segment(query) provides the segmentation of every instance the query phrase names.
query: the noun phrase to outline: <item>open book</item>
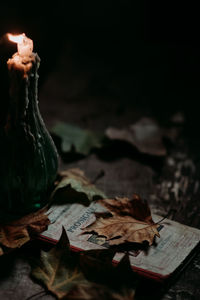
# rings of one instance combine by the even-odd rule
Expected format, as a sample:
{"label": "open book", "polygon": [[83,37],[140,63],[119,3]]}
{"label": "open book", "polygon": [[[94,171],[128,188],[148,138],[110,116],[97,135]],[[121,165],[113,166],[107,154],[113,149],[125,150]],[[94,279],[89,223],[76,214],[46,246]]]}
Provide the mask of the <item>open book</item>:
{"label": "open book", "polygon": [[[156,238],[156,244],[150,247],[147,253],[141,250],[135,251],[130,251],[129,257],[132,268],[141,275],[160,281],[170,277],[181,266],[184,266],[187,260],[195,250],[200,240],[200,230],[166,219],[165,219],[158,229],[160,232],[160,238]],[[62,230],[62,226],[64,226],[69,238],[71,246],[75,251],[97,249],[102,249],[106,247],[105,239],[91,234],[82,234],[83,228],[92,223],[95,219],[94,211],[102,211],[102,207],[95,203],[92,203],[88,208],[80,204],[71,204],[53,205],[48,212],[51,223],[46,231],[41,234],[40,239],[53,243],[55,243],[59,240]],[[122,253],[117,253],[112,261],[116,263],[120,261],[124,254]],[[153,220],[156,222],[163,218],[153,214]]]}

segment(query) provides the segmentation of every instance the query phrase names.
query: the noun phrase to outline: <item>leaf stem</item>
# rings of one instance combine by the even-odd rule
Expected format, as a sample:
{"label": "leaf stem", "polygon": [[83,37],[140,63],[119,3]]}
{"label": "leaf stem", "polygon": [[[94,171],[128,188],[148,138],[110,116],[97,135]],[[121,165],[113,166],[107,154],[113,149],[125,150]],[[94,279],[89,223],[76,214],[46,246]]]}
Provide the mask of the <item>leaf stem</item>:
{"label": "leaf stem", "polygon": [[172,212],[176,212],[178,210],[174,209],[170,209],[168,213],[162,218],[160,218],[162,219],[158,221],[154,224],[158,224],[162,222],[171,215]]}

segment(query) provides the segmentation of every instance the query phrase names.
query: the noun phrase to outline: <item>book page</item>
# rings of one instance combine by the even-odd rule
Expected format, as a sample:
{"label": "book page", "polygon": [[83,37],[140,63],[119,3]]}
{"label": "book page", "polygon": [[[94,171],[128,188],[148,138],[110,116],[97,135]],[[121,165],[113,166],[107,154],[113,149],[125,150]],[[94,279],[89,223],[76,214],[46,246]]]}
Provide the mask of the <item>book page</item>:
{"label": "book page", "polygon": [[[129,256],[131,264],[133,268],[140,269],[144,272],[149,272],[156,273],[157,276],[166,277],[173,273],[177,268],[189,254],[194,247],[200,242],[200,230],[177,223],[166,218],[160,225],[158,229],[160,233],[160,238],[156,238],[156,243],[149,248],[147,253],[141,250],[137,251],[131,251]],[[48,230],[42,233],[41,237],[44,239],[49,239],[55,242],[55,241],[59,240],[63,225],[66,230],[72,247],[78,250],[102,249],[108,246],[104,237],[97,237],[96,235],[88,234],[83,234],[83,229],[95,220],[94,212],[100,212],[106,210],[96,203],[92,203],[88,208],[80,204],[75,204],[53,205],[48,212],[51,223],[48,228]],[[114,261],[118,262],[123,257],[124,253],[117,253],[114,258]],[[153,214],[153,220],[156,222],[163,218]]]}

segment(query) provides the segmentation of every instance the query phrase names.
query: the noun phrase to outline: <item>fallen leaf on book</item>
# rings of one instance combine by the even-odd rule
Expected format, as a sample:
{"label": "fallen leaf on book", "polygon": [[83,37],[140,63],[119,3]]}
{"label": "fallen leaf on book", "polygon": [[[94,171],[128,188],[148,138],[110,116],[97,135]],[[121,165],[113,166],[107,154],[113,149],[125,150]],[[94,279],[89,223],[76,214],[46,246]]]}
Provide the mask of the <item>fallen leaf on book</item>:
{"label": "fallen leaf on book", "polygon": [[74,202],[78,203],[79,202],[88,205],[91,201],[103,198],[107,198],[103,192],[96,188],[96,186],[92,184],[86,176],[85,176],[83,171],[79,169],[68,169],[68,170],[60,172],[58,180],[56,184],[57,184],[53,192],[51,197],[55,199],[56,202],[64,202],[69,203]]}
{"label": "fallen leaf on book", "polygon": [[156,236],[160,237],[157,229],[159,225],[153,222],[149,206],[148,206],[147,202],[142,200],[138,195],[134,194],[132,199],[125,198],[105,199],[99,200],[98,203],[108,209],[111,214],[106,215],[105,213],[96,215],[96,221],[84,229],[84,233],[89,232],[95,232],[99,235],[102,235],[106,237],[109,244],[112,245],[118,245],[127,242],[142,243],[146,240],[151,246]]}
{"label": "fallen leaf on book", "polygon": [[114,140],[118,140],[126,142],[137,148],[140,152],[151,155],[158,156],[166,156],[166,149],[163,143],[163,136],[164,136],[162,128],[160,128],[154,120],[149,118],[143,118],[136,123],[131,125],[127,128],[121,129],[113,128],[111,127],[106,130],[106,135],[109,139]]}
{"label": "fallen leaf on book", "polygon": [[6,224],[1,224],[0,227],[0,255],[1,255],[8,251],[9,247],[11,249],[22,247],[21,246],[30,240],[33,236],[42,232],[46,230],[50,222],[47,215],[45,214],[48,208],[44,208],[40,210],[31,214],[25,216],[20,219],[10,222]]}
{"label": "fallen leaf on book", "polygon": [[59,122],[53,127],[51,131],[54,135],[58,136],[61,140],[61,148],[62,152],[66,153],[67,152],[75,152],[79,154],[86,155],[88,155],[93,148],[97,148],[101,147],[101,143],[102,137],[97,135],[91,131],[89,130],[85,130],[71,124]]}
{"label": "fallen leaf on book", "polygon": [[68,238],[66,232],[63,227],[62,235],[60,239],[56,246],[48,252],[41,251],[41,256],[40,260],[33,262],[33,266],[31,274],[35,279],[39,281],[50,291],[54,294],[60,299],[67,295],[71,289],[72,289],[77,285],[88,284],[88,282],[81,271],[77,261],[74,258],[71,252]]}

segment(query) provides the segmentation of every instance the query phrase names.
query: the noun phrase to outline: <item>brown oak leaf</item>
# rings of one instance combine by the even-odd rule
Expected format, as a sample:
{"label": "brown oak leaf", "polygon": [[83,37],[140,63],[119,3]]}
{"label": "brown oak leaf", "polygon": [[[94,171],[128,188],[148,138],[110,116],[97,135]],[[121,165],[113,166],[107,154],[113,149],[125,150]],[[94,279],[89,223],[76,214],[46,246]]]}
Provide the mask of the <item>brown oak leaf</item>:
{"label": "brown oak leaf", "polygon": [[142,242],[147,241],[151,246],[156,236],[160,236],[157,229],[159,225],[154,222],[151,215],[150,209],[146,201],[142,200],[138,195],[134,194],[131,200],[127,198],[104,199],[99,200],[98,203],[108,209],[111,214],[107,215],[107,216],[99,214],[96,217],[96,221],[83,230],[86,232],[95,232],[99,235],[102,235],[106,237],[109,244],[112,245],[118,245],[127,242],[144,243]]}
{"label": "brown oak leaf", "polygon": [[24,244],[30,240],[33,235],[38,234],[42,232],[47,229],[47,227],[50,223],[50,221],[45,213],[47,209],[46,207],[38,211],[25,216],[20,219],[10,222],[6,224],[0,224],[0,255],[4,254],[4,252],[3,247],[4,247],[12,249],[21,247]]}

